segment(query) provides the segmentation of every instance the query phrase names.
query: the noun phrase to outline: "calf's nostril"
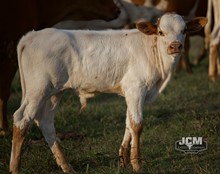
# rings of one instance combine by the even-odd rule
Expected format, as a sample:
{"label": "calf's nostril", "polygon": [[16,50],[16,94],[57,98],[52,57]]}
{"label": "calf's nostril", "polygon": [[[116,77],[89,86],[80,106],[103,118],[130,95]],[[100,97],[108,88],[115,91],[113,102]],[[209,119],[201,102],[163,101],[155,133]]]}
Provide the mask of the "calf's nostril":
{"label": "calf's nostril", "polygon": [[169,46],[171,47],[169,48],[174,49],[174,46],[172,45]]}
{"label": "calf's nostril", "polygon": [[179,50],[183,49],[182,48],[182,44],[179,44],[178,47]]}

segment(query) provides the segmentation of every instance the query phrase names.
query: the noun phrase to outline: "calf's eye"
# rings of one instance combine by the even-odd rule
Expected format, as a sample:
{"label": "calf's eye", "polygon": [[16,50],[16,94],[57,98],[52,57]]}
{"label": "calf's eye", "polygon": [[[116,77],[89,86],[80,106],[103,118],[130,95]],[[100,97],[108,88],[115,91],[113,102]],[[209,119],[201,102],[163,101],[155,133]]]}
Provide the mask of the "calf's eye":
{"label": "calf's eye", "polygon": [[159,30],[158,35],[163,36],[164,36],[164,34],[161,30],[160,32]]}

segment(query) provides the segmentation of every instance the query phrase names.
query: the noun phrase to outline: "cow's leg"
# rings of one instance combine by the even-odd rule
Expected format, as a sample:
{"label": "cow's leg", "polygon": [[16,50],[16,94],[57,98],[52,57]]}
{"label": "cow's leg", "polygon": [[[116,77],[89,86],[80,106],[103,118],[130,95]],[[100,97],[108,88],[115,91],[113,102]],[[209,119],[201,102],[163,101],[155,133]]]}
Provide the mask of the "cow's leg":
{"label": "cow's leg", "polygon": [[[7,109],[6,104],[7,106],[8,97],[4,98],[5,97],[0,97],[0,137],[3,136],[7,135],[9,133],[9,129],[7,115]],[[1,92],[0,93],[3,91],[1,86],[0,89]]]}
{"label": "cow's leg", "polygon": [[[15,44],[14,46],[13,43],[8,46],[3,44],[4,45],[0,45],[2,47],[9,47],[9,48],[5,48],[6,50],[1,50],[0,53],[0,97],[0,136],[4,136],[8,134],[9,132],[8,120],[7,115],[7,102],[9,98],[10,93],[10,89],[12,81],[17,70],[17,64]],[[10,51],[11,52],[6,51],[10,48]]]}
{"label": "cow's leg", "polygon": [[[14,114],[13,134],[12,145],[11,155],[10,166],[10,171],[14,174],[18,173],[20,162],[21,152],[25,137],[27,133],[27,131],[34,119],[41,110],[43,105],[45,104],[45,98],[47,98],[46,90],[49,94],[49,91],[47,85],[43,85],[39,83],[38,87],[37,85],[38,83],[34,84],[31,85],[34,86],[36,90],[33,93],[32,89],[31,91],[27,90],[30,88],[26,88],[22,89],[23,95],[22,102],[20,107]],[[27,82],[26,85],[28,84]]]}
{"label": "cow's leg", "polygon": [[194,61],[194,65],[198,65],[206,56],[207,52],[207,50],[204,46],[204,49],[203,47],[199,54],[195,59]]}
{"label": "cow's leg", "polygon": [[217,71],[219,77],[220,75],[220,46],[218,43],[217,52]]}
{"label": "cow's leg", "polygon": [[13,174],[17,174],[19,173],[20,161],[22,147],[24,142],[25,136],[27,132],[29,125],[27,125],[23,128],[21,129],[14,125],[13,128],[13,133],[12,148],[11,153],[10,168],[10,172]]}
{"label": "cow's leg", "polygon": [[12,145],[11,155],[10,166],[10,170],[13,174],[17,174],[19,169],[20,159],[22,147],[24,142],[25,136],[29,127],[33,121],[33,120],[40,108],[40,102],[38,99],[36,99],[41,97],[37,96],[37,98],[32,98],[34,99],[32,100],[24,100],[24,101],[20,107],[14,114],[13,136]]}
{"label": "cow's leg", "polygon": [[54,118],[56,107],[57,107],[62,94],[61,93],[54,96],[52,96],[50,100],[48,100],[43,108],[41,113],[39,113],[35,120],[36,123],[41,130],[45,138],[55,157],[57,163],[62,169],[64,173],[76,173],[72,168],[72,167],[68,162],[63,152],[61,147],[56,139],[56,134],[54,124]]}
{"label": "cow's leg", "polygon": [[122,167],[126,167],[128,163],[128,152],[130,148],[131,136],[130,129],[129,131],[130,125],[130,120],[128,115],[128,111],[127,110],[126,119],[126,127],[123,139],[121,146],[119,150],[120,166]]}
{"label": "cow's leg", "polygon": [[[21,150],[23,145],[26,133],[30,124],[30,122],[26,121],[24,125],[20,126],[16,123],[15,119],[20,121],[23,119],[24,113],[26,108],[26,104],[24,102],[20,107],[14,114],[14,119],[13,132],[12,147],[11,151],[10,168],[10,172],[12,172],[12,174],[17,174],[19,169],[20,163]],[[19,122],[21,123],[23,122]]]}
{"label": "cow's leg", "polygon": [[133,87],[135,88],[130,87],[125,93],[125,96],[126,100],[128,113],[127,116],[129,120],[128,122],[129,124],[127,125],[130,132],[131,138],[131,144],[130,159],[133,170],[137,172],[140,171],[141,167],[140,162],[140,151],[139,146],[140,136],[142,131],[143,111],[143,107],[144,101],[146,94],[146,89],[144,88]]}
{"label": "cow's leg", "polygon": [[216,80],[217,66],[217,55],[218,51],[217,50],[218,46],[213,44],[213,45],[210,46],[210,50],[209,61],[209,75],[211,80],[214,81]]}
{"label": "cow's leg", "polygon": [[130,126],[131,138],[132,136],[131,141],[131,147],[130,158],[131,164],[135,172],[136,170],[136,172],[140,171],[141,167],[140,162],[140,152],[139,145],[140,137],[142,130],[142,121],[138,122],[135,121],[131,113],[129,116],[130,122]]}
{"label": "cow's leg", "polygon": [[189,58],[186,52],[184,52],[180,58],[178,70],[176,71],[184,70],[189,73],[192,73],[192,69],[190,63]]}

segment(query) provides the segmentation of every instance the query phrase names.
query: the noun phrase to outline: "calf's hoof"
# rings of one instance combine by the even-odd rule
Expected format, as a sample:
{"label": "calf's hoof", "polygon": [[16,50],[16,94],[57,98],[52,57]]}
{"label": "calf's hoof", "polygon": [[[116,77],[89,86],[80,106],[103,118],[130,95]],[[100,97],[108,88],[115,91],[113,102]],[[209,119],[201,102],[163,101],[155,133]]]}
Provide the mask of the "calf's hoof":
{"label": "calf's hoof", "polygon": [[125,148],[121,146],[119,150],[119,161],[120,167],[125,168],[128,164],[128,148]]}
{"label": "calf's hoof", "polygon": [[68,165],[64,165],[61,167],[64,173],[71,174],[78,174],[72,167],[69,163]]}
{"label": "calf's hoof", "polygon": [[141,172],[141,166],[139,162],[137,161],[139,160],[133,159],[135,160],[131,160],[131,164],[134,171],[135,172],[137,173]]}
{"label": "calf's hoof", "polygon": [[69,171],[64,172],[64,173],[71,174],[79,174],[74,170],[72,169]]}
{"label": "calf's hoof", "polygon": [[214,75],[210,75],[210,79],[212,82],[216,82],[216,76]]}

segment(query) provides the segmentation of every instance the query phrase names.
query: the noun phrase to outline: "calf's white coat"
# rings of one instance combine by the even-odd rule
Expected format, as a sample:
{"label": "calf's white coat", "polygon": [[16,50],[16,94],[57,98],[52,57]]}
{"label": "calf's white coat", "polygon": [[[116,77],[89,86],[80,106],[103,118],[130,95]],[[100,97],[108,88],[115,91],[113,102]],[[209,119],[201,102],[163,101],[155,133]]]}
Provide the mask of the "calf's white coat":
{"label": "calf's white coat", "polygon": [[187,30],[197,30],[203,27],[207,21],[202,17],[186,24],[180,15],[172,14],[165,14],[158,22],[157,26],[153,24],[144,22],[137,24],[138,29],[114,31],[115,30],[103,31],[83,31],[67,30],[47,29],[39,31],[32,31],[22,38],[18,46],[18,58],[22,89],[22,100],[20,108],[14,113],[14,125],[10,171],[16,174],[19,165],[21,149],[27,128],[33,120],[37,123],[56,158],[58,165],[60,165],[64,172],[69,172],[73,170],[62,152],[56,139],[54,124],[54,113],[64,90],[71,88],[77,92],[83,107],[86,105],[86,99],[92,97],[97,93],[104,92],[116,93],[125,97],[127,108],[126,126],[125,135],[119,153],[121,166],[127,166],[127,154],[129,145],[131,145],[131,152],[130,156],[133,169],[136,171],[140,171],[139,154],[139,140],[142,128],[143,113],[142,113],[144,101],[150,102],[154,101],[157,95],[164,89],[170,78],[173,69],[181,54]]}

